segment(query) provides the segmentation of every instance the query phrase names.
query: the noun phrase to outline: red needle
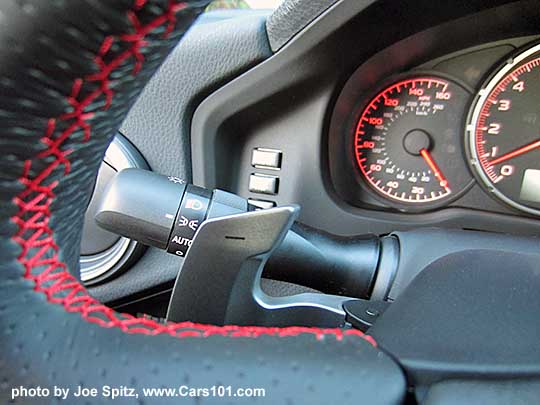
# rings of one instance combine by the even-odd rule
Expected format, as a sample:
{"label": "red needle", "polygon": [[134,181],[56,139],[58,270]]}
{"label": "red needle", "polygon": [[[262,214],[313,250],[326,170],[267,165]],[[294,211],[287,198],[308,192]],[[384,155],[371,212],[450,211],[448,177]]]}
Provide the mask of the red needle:
{"label": "red needle", "polygon": [[424,148],[424,149],[419,150],[421,155],[439,180],[440,181],[440,185],[446,189],[449,189],[448,181],[447,180],[427,149]]}
{"label": "red needle", "polygon": [[488,162],[491,165],[496,165],[505,161],[521,155],[540,147],[540,139],[529,144],[512,151],[501,156]]}

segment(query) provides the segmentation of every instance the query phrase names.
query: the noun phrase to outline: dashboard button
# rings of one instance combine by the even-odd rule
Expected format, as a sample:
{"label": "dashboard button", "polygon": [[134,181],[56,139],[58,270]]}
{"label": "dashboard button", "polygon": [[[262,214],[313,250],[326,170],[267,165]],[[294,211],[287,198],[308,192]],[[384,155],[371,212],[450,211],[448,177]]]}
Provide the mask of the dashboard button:
{"label": "dashboard button", "polygon": [[282,152],[278,150],[273,149],[261,148],[255,148],[252,153],[252,166],[259,168],[262,168],[278,170],[281,168]]}
{"label": "dashboard button", "polygon": [[268,209],[272,208],[276,206],[276,203],[272,201],[261,200],[255,199],[248,199],[248,204],[252,205],[252,206],[256,207],[256,210],[261,209]]}
{"label": "dashboard button", "polygon": [[274,195],[278,193],[279,179],[278,177],[255,173],[250,175],[249,184],[249,191],[256,193],[266,194],[270,195]]}

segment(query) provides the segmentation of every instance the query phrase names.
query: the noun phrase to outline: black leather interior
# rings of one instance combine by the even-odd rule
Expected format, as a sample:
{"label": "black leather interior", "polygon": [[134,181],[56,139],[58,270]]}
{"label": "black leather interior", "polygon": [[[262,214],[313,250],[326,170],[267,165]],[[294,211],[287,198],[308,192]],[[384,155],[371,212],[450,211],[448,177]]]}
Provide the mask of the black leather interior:
{"label": "black leather interior", "polygon": [[[0,402],[10,401],[12,387],[58,386],[74,389],[79,385],[87,387],[128,386],[133,388],[228,385],[236,387],[264,387],[268,394],[257,403],[398,403],[404,395],[405,381],[400,368],[359,332],[338,330],[217,327],[206,325],[179,324],[162,325],[149,320],[115,313],[90,296],[77,280],[81,230],[85,208],[106,147],[145,84],[205,5],[206,1],[189,2],[132,0],[23,1],[5,0],[0,5],[2,20],[0,27],[0,116],[2,120],[0,171],[0,346]],[[139,403],[163,403],[166,398],[143,398],[140,390]],[[86,398],[87,403],[106,402],[106,397]],[[52,398],[37,398],[34,403],[54,403]],[[117,403],[134,403],[134,398],[123,397]],[[204,403],[221,402],[222,398],[204,398]]]}

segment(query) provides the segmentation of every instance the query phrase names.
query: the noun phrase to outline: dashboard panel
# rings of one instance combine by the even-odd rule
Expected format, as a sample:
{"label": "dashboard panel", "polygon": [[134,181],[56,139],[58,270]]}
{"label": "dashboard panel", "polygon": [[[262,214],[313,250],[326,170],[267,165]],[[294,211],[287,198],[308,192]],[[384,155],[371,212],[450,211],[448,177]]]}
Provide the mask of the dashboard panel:
{"label": "dashboard panel", "polygon": [[[361,7],[354,2],[345,2],[333,12],[324,15],[297,38],[266,61],[214,93],[197,108],[192,123],[193,181],[203,186],[220,188],[266,204],[282,205],[296,203],[302,206],[299,221],[338,235],[383,234],[422,227],[470,229],[524,235],[540,234],[540,222],[535,214],[511,205],[492,192],[474,165],[468,143],[473,105],[478,105],[481,90],[504,65],[508,57],[539,42],[540,11],[534,1],[502,2],[472,2],[460,5],[420,1],[413,4],[389,1],[376,4],[360,13],[337,9]],[[356,135],[362,117],[378,125],[378,111],[397,107],[409,109],[391,117],[390,133],[398,132],[402,137],[389,137],[393,152],[391,165],[367,154],[382,143],[381,133],[371,133],[376,139],[364,139]],[[278,169],[253,164],[253,153],[260,150],[278,153],[280,164]],[[537,170],[530,161],[515,172],[519,190],[507,192],[514,198],[521,193],[525,170]],[[395,88],[401,84],[417,89],[396,104]],[[253,176],[273,184],[264,193],[249,186]],[[531,132],[515,143],[515,149],[533,142],[535,134]],[[513,151],[511,143],[500,142],[499,156]],[[369,146],[360,153],[354,143]],[[410,134],[406,151],[402,138]],[[536,179],[533,175],[528,184],[533,185]],[[500,138],[511,139],[505,132]],[[407,181],[412,176],[417,183]],[[419,96],[418,88],[426,93]]]}
{"label": "dashboard panel", "polygon": [[[383,234],[426,227],[469,229],[524,235],[540,235],[538,216],[513,208],[491,194],[471,168],[466,155],[456,153],[458,166],[470,183],[457,188],[445,161],[432,151],[433,159],[448,179],[452,194],[419,206],[387,200],[363,182],[353,154],[351,132],[343,131],[342,125],[354,125],[354,113],[360,113],[364,103],[397,81],[419,74],[447,81],[465,90],[468,95],[453,143],[462,152],[467,150],[466,118],[475,97],[494,71],[505,63],[507,56],[539,40],[540,12],[537,0],[470,0],[466,2],[434,2],[430,0],[379,0],[375,2],[340,1],[272,55],[268,47],[264,20],[232,22],[217,29],[203,27],[192,29],[151,83],[124,124],[126,135],[146,157],[154,171],[190,177],[188,167],[192,162],[194,184],[210,188],[221,188],[264,203],[281,205],[295,203],[302,207],[299,221],[338,235]],[[90,289],[101,301],[116,302],[139,291],[140,286],[160,288],[175,279],[180,264],[176,258],[155,249],[149,250],[129,271]],[[279,169],[253,164],[253,150],[270,151],[279,157]],[[248,183],[253,174],[272,181],[276,188],[270,195],[251,191]],[[214,53],[223,55],[223,48],[236,57],[218,59],[219,63],[201,63]],[[193,88],[192,77],[181,72],[199,72],[202,82]],[[160,132],[160,144],[149,140],[148,131]],[[179,119],[163,121],[163,108]],[[185,147],[191,142],[191,158]],[[223,72],[224,63],[231,63]]]}
{"label": "dashboard panel", "polygon": [[454,207],[533,216],[538,214],[538,166],[540,150],[538,116],[535,98],[540,92],[536,84],[540,78],[538,64],[539,49],[535,38],[526,37],[487,43],[437,58],[395,74],[385,72],[377,75],[381,64],[394,49],[387,49],[383,55],[377,55],[358,68],[347,82],[336,102],[335,111],[343,112],[349,109],[349,114],[334,113],[331,129],[340,133],[329,136],[343,140],[340,148],[330,142],[329,161],[336,190],[344,200],[353,205],[370,209],[412,213]]}

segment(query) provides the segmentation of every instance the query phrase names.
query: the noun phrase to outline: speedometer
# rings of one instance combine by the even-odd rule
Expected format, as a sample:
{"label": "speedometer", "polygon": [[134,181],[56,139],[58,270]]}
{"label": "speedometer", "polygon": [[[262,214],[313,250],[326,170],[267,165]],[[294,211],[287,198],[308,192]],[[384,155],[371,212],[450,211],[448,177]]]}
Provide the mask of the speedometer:
{"label": "speedometer", "polygon": [[355,130],[354,151],[357,165],[365,181],[379,195],[389,200],[410,206],[425,207],[444,202],[454,197],[469,184],[471,180],[462,151],[461,137],[465,114],[470,94],[464,87],[453,81],[436,76],[427,75],[410,77],[394,82],[387,86],[368,102],[359,116]]}
{"label": "speedometer", "polygon": [[514,208],[533,214],[540,215],[540,45],[536,45],[505,61],[484,84],[471,110],[467,131],[471,164],[482,184],[496,197]]}

